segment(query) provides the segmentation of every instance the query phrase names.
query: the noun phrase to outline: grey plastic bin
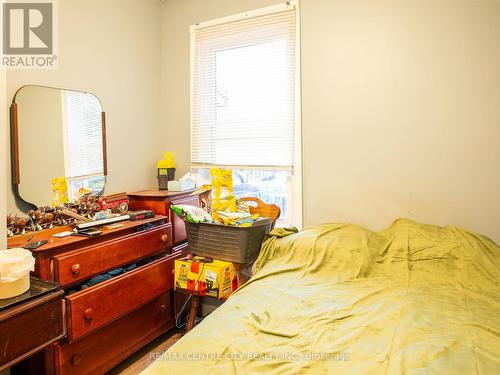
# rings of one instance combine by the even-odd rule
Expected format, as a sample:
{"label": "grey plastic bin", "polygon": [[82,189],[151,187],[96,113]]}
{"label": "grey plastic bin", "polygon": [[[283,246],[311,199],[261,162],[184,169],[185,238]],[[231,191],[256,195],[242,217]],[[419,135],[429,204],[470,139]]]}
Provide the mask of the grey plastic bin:
{"label": "grey plastic bin", "polygon": [[271,229],[274,220],[267,218],[257,220],[252,226],[245,227],[229,226],[212,223],[194,223],[186,222],[187,237],[190,252],[196,255],[203,256],[236,263],[247,263],[252,262],[258,257],[262,242],[265,236]]}

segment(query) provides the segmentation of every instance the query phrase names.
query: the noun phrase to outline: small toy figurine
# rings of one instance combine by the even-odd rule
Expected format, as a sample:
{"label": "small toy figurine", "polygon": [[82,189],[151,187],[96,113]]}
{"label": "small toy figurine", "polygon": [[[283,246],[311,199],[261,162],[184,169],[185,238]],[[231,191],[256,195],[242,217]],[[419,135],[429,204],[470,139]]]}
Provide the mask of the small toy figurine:
{"label": "small toy figurine", "polygon": [[50,212],[46,212],[42,211],[41,215],[37,223],[42,229],[53,228],[54,214]]}
{"label": "small toy figurine", "polygon": [[55,214],[51,212],[46,212],[52,210],[48,207],[42,207],[36,210],[30,210],[27,214],[33,230],[38,231],[49,228],[52,228],[55,220]]}
{"label": "small toy figurine", "polygon": [[16,216],[14,218],[14,226],[13,233],[14,235],[25,234],[25,228],[27,224],[27,220],[24,218],[20,218]]}
{"label": "small toy figurine", "polygon": [[39,210],[29,210],[27,214],[31,224],[33,230],[38,231],[42,230],[41,226],[37,225],[39,224],[37,223],[41,214]]}
{"label": "small toy figurine", "polygon": [[7,223],[7,237],[11,237],[14,236],[13,230],[14,216],[13,218],[12,214],[9,214],[6,221]]}
{"label": "small toy figurine", "polygon": [[91,219],[95,213],[101,210],[100,206],[98,203],[98,198],[96,194],[90,193],[85,193],[79,200],[76,214],[77,213],[87,218]]}

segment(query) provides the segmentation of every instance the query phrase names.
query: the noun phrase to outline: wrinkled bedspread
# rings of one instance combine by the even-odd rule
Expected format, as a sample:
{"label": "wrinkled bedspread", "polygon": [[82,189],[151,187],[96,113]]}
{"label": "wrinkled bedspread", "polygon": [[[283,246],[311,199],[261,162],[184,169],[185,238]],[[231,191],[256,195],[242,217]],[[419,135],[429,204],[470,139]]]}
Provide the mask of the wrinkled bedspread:
{"label": "wrinkled bedspread", "polygon": [[276,230],[264,243],[258,260],[256,274],[221,306],[192,331],[181,339],[143,373],[148,374],[388,374],[491,374],[500,373],[500,313],[499,288],[500,248],[488,238],[456,228],[420,224],[400,218],[385,230],[376,233],[351,224],[323,224],[286,236],[283,230]]}

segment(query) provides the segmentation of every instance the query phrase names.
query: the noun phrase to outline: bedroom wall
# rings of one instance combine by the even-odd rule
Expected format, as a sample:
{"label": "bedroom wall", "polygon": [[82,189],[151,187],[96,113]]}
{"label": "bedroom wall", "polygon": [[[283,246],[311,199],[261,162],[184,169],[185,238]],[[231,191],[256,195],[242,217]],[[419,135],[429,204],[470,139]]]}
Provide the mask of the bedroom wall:
{"label": "bedroom wall", "polygon": [[373,228],[383,228],[395,218],[401,216],[439,225],[453,224],[488,235],[500,243],[500,152],[498,146],[500,136],[500,2],[482,1],[358,1],[304,0],[303,5],[303,41],[302,50],[304,145],[304,211],[306,224],[335,220],[361,223]]}
{"label": "bedroom wall", "polygon": [[[500,1],[455,1],[439,0],[415,1],[301,0],[302,54],[302,87],[303,165],[304,183],[303,200],[305,225],[331,221],[355,222],[373,229],[382,229],[400,216],[428,223],[457,225],[488,235],[500,243],[500,153],[498,147],[500,137]],[[222,0],[166,0],[162,10],[162,119],[164,149],[174,149],[180,173],[186,172],[189,163],[189,25],[195,23],[273,4],[279,1]]]}
{"label": "bedroom wall", "polygon": [[[132,191],[156,186],[156,161],[161,155],[159,135],[160,80],[160,12],[161,4],[159,0],[66,0],[58,1],[59,23],[59,67],[55,70],[8,70],[6,92],[9,104],[17,88],[26,84],[38,84],[92,92],[101,99],[107,118],[108,166],[109,174],[106,186],[106,192]],[[10,163],[7,159],[9,172],[0,174],[7,177],[8,207],[9,212],[16,210],[10,187]],[[43,142],[39,147],[51,147]]]}

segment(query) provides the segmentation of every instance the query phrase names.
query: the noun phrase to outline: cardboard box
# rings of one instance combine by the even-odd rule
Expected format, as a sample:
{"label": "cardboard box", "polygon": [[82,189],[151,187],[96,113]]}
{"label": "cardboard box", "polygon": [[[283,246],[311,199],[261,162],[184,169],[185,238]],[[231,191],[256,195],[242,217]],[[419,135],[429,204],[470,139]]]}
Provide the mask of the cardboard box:
{"label": "cardboard box", "polygon": [[238,281],[233,263],[217,260],[211,260],[207,258],[195,256],[191,259],[186,258],[175,260],[175,269],[174,284],[176,290],[181,290],[198,295],[215,297],[220,299],[227,298],[238,286]]}

